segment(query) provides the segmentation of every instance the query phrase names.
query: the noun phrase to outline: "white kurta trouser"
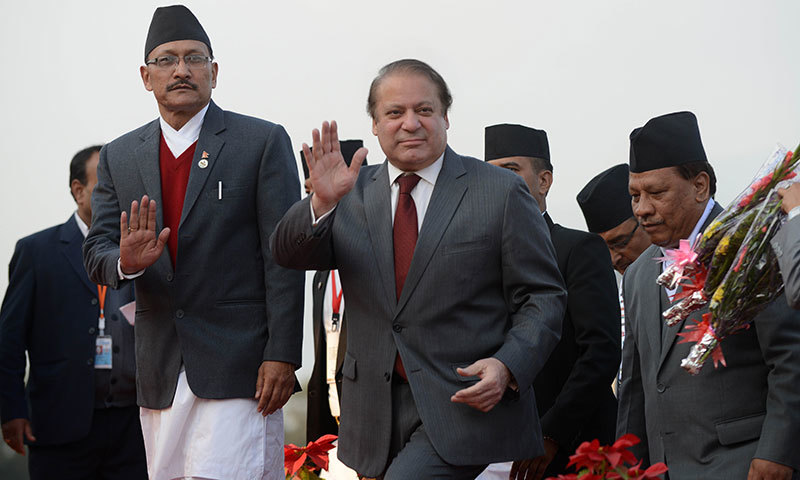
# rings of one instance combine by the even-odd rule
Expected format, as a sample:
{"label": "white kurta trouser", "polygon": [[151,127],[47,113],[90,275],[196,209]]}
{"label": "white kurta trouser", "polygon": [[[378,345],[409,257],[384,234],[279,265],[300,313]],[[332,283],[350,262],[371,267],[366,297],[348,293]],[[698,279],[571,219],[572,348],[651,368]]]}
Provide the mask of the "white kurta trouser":
{"label": "white kurta trouser", "polygon": [[285,480],[283,464],[283,447],[284,437],[282,409],[264,418],[256,409],[258,403],[253,399],[236,399],[214,400],[197,398],[190,389],[186,377],[185,371],[181,371],[172,407],[160,410],[142,408],[140,413],[147,460],[149,480],[169,480],[189,478],[197,478],[221,480]]}

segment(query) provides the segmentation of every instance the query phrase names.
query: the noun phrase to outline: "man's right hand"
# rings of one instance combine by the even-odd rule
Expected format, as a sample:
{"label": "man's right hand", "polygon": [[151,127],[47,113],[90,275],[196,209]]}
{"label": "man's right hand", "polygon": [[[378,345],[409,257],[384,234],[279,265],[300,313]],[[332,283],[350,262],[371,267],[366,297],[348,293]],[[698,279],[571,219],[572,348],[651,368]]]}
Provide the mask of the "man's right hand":
{"label": "man's right hand", "polygon": [[337,203],[352,189],[358,176],[360,168],[368,153],[367,149],[363,147],[356,150],[349,168],[346,164],[340,150],[337,124],[333,120],[329,125],[326,120],[322,125],[321,132],[315,128],[312,132],[313,150],[304,142],[303,150],[309,169],[310,180],[313,186],[312,207],[317,218],[332,210]]}
{"label": "man's right hand", "polygon": [[156,202],[150,200],[146,194],[141,200],[141,204],[134,200],[131,205],[130,222],[129,226],[127,212],[123,211],[120,217],[120,267],[123,273],[129,275],[140,271],[155,263],[162,253],[170,234],[170,228],[164,228],[156,237]]}
{"label": "man's right hand", "polygon": [[24,418],[17,418],[2,424],[2,434],[4,439],[8,446],[21,455],[25,456],[25,452],[23,440],[23,434],[30,441],[36,441],[29,420]]}

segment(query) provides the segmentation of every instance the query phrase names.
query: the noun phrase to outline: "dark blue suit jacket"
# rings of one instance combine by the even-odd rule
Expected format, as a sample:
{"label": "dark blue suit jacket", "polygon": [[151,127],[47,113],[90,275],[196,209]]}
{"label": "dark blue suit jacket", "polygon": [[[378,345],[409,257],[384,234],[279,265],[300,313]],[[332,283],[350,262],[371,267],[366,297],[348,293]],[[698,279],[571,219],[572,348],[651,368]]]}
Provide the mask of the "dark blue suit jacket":
{"label": "dark blue suit jacket", "polygon": [[[74,218],[70,217],[66,223],[42,231],[19,240],[9,266],[9,283],[0,312],[0,419],[4,422],[17,418],[29,418],[38,445],[62,444],[84,438],[90,429],[95,397],[94,387],[95,373],[93,364],[99,312],[97,288],[89,279],[83,266],[81,251],[83,237]],[[117,292],[108,289],[105,308],[107,321],[123,321],[118,307],[133,300],[133,290],[128,285]],[[24,385],[25,351],[29,354],[30,368],[28,383]]]}

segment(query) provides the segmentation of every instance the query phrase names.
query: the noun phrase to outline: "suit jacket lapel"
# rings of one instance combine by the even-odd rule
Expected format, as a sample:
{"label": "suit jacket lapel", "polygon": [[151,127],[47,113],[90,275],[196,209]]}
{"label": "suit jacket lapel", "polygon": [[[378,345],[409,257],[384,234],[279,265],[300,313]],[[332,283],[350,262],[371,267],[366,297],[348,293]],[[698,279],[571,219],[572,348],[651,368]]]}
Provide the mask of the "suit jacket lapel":
{"label": "suit jacket lapel", "polygon": [[84,239],[74,217],[71,217],[66,223],[61,226],[60,233],[61,251],[66,257],[71,266],[84,285],[96,296],[97,294],[97,287],[89,279],[83,264],[82,253],[82,244]]}
{"label": "suit jacket lapel", "polygon": [[[212,101],[206,113],[192,162],[179,228],[184,222],[201,193],[210,173],[218,159],[219,154],[225,141],[216,135],[225,130],[223,111]],[[208,154],[206,158],[208,164],[206,168],[200,168],[197,163],[202,156],[204,151]]]}
{"label": "suit jacket lapel", "polygon": [[[161,209],[162,203],[160,172],[159,162],[160,152],[160,143],[161,133],[159,121],[157,118],[147,126],[140,136],[142,142],[135,150],[135,157],[146,193],[151,200],[155,200],[159,207],[157,210],[157,227],[163,228],[163,214]],[[124,211],[130,206],[122,206]]]}
{"label": "suit jacket lapel", "polygon": [[397,301],[395,290],[393,243],[391,208],[391,198],[387,165],[385,161],[376,171],[368,184],[364,187],[364,206],[369,235],[380,276],[383,280],[384,292],[386,296],[387,305],[394,305]]}
{"label": "suit jacket lapel", "polygon": [[405,283],[395,312],[395,316],[401,311],[423,274],[427,266],[467,189],[467,184],[460,179],[466,172],[460,157],[447,146],[444,158],[442,168],[437,179],[423,222]]}
{"label": "suit jacket lapel", "polygon": [[[668,328],[667,332],[663,340],[662,353],[660,358],[659,367],[660,368],[672,347],[677,337],[677,333],[681,331],[687,319],[685,319],[676,325]],[[722,207],[718,204],[716,204],[706,219],[701,229],[701,233],[705,230],[714,218],[722,211]],[[663,298],[663,305],[671,306],[672,304],[666,296],[666,292],[664,287],[659,286],[659,289]],[[659,318],[663,323],[663,317],[659,314]],[[651,278],[656,278],[657,275]],[[659,274],[661,270],[659,267]]]}

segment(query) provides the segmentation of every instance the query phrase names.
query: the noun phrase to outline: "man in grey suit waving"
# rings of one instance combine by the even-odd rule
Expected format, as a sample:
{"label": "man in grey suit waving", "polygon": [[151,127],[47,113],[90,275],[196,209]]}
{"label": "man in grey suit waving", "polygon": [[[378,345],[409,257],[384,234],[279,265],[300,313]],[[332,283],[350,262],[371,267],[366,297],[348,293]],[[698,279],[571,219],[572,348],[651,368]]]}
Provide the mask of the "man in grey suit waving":
{"label": "man in grey suit waving", "polygon": [[419,60],[399,60],[384,67],[372,83],[368,100],[373,129],[388,160],[384,164],[361,168],[367,150],[357,152],[349,168],[342,161],[335,122],[313,132],[313,156],[304,144],[315,194],[294,205],[279,224],[270,242],[278,264],[297,269],[338,269],[348,303],[348,343],[344,361],[339,459],[363,475],[397,479],[422,478],[473,478],[490,462],[535,457],[544,451],[531,383],[559,338],[565,302],[564,290],[545,223],[523,180],[512,173],[457,154],[447,146],[448,109],[452,101],[447,85],[437,72]]}
{"label": "man in grey suit waving", "polygon": [[156,9],[145,45],[145,64],[140,69],[145,88],[154,93],[161,117],[111,142],[101,151],[97,185],[93,198],[93,223],[84,247],[84,262],[92,280],[115,287],[135,281],[137,386],[150,478],[156,480],[190,477],[232,480],[283,479],[283,424],[280,410],[295,388],[294,370],[301,362],[303,276],[275,265],[266,240],[287,208],[299,198],[299,181],[288,136],[280,125],[222,110],[210,99],[219,68],[213,57],[210,40],[193,14],[182,5]]}

